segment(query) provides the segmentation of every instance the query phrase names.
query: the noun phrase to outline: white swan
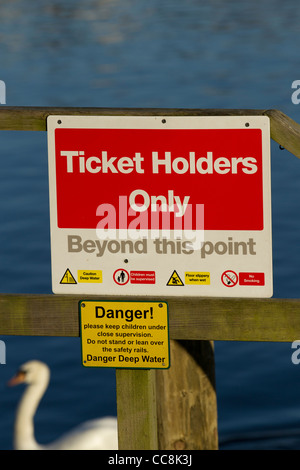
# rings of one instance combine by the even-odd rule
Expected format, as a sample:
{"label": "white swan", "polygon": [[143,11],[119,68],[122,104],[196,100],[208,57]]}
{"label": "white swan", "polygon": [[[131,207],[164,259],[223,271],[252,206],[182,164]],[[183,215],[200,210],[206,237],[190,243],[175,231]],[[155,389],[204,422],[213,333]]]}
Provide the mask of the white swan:
{"label": "white swan", "polygon": [[109,417],[88,421],[79,426],[53,443],[46,445],[41,445],[35,440],[33,419],[38,406],[41,399],[47,389],[50,377],[50,371],[48,367],[45,363],[36,360],[27,362],[21,366],[18,372],[8,383],[9,387],[21,383],[26,383],[27,387],[20,401],[17,411],[14,430],[14,448],[17,450],[95,450],[99,449],[106,450],[118,449],[117,428],[117,419],[113,417]]}

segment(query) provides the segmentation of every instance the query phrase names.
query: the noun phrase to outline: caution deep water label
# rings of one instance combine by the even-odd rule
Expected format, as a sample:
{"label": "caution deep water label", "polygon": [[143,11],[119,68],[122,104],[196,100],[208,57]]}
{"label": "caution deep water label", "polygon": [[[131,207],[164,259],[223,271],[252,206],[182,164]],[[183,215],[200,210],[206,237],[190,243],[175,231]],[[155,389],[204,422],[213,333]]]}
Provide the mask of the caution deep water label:
{"label": "caution deep water label", "polygon": [[82,362],[85,367],[113,367],[118,368],[165,369],[170,367],[169,346],[168,307],[166,302],[135,302],[103,301],[82,300],[79,304],[81,329]]}
{"label": "caution deep water label", "polygon": [[102,271],[100,270],[93,271],[87,270],[78,270],[78,282],[83,283],[102,283]]}

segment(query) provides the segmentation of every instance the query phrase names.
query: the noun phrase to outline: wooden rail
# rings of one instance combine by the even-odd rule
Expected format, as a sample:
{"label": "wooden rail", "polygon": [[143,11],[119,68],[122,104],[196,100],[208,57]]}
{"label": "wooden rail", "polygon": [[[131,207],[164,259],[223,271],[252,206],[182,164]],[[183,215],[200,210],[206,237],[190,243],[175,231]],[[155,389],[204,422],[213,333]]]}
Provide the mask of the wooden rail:
{"label": "wooden rail", "polygon": [[7,107],[1,106],[0,111],[0,130],[10,130],[47,131],[46,122],[48,115],[86,115],[99,116],[103,115],[118,116],[143,116],[147,115],[170,116],[237,116],[264,115],[270,117],[271,131],[271,138],[294,155],[300,158],[300,125],[279,110],[228,109],[161,109],[145,108],[141,109],[137,108],[86,108],[82,107],[78,108],[50,107]]}
{"label": "wooden rail", "polygon": [[[119,432],[119,449],[214,449],[218,448],[216,397],[214,371],[213,340],[242,341],[293,341],[299,337],[300,327],[300,299],[276,299],[158,298],[168,302],[171,345],[171,369],[162,371],[125,369],[116,371]],[[160,116],[243,116],[264,115],[270,118],[271,138],[300,159],[300,125],[278,110],[225,109],[150,109],[23,107],[8,107],[0,106],[0,130],[12,131],[46,131],[48,115],[137,116],[155,115]],[[79,324],[78,301],[92,297],[67,295],[36,295],[0,294],[0,335],[57,336],[80,336]],[[115,300],[123,300],[116,296]]]}
{"label": "wooden rail", "polygon": [[[287,342],[296,340],[300,333],[300,300],[296,299],[231,299],[209,298],[192,299],[186,298],[160,298],[158,300],[169,302],[169,329],[171,339],[184,340],[217,340],[240,341],[266,341]],[[87,296],[57,295],[27,295],[1,294],[0,299],[0,335],[57,336],[79,336],[79,327],[78,304],[79,300],[91,298]],[[113,300],[125,300],[117,297]],[[101,296],[101,300],[105,300],[105,296]],[[140,300],[136,296],[134,300]]]}

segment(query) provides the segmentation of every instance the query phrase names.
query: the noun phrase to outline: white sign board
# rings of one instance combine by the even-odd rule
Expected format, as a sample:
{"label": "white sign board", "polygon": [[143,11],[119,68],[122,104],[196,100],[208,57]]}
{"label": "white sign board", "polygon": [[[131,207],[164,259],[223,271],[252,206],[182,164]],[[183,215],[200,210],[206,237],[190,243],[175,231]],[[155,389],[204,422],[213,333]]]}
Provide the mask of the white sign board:
{"label": "white sign board", "polygon": [[48,129],[52,270],[52,284],[54,293],[131,296],[173,296],[272,297],[271,187],[270,180],[270,139],[269,118],[262,116],[191,117],[129,116],[50,116],[47,121]]}

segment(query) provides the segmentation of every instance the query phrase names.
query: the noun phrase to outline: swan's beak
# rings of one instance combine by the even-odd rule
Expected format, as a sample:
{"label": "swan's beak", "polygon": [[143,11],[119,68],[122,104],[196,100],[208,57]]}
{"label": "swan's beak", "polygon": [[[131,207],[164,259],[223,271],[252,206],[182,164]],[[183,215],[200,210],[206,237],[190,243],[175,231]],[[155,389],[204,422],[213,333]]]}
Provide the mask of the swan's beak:
{"label": "swan's beak", "polygon": [[22,371],[18,371],[15,376],[10,379],[7,383],[8,386],[14,386],[24,382],[26,373]]}

